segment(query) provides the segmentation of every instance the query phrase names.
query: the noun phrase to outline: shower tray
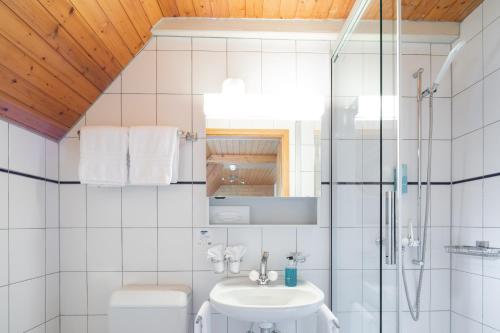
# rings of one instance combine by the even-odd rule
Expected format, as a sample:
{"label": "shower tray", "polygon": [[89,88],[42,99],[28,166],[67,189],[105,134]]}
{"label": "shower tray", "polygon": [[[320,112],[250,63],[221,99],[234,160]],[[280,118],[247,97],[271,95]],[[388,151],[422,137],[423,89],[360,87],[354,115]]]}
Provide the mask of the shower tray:
{"label": "shower tray", "polygon": [[476,241],[476,246],[460,245],[456,245],[444,246],[448,253],[477,256],[493,258],[500,258],[500,248],[489,247],[489,241]]}

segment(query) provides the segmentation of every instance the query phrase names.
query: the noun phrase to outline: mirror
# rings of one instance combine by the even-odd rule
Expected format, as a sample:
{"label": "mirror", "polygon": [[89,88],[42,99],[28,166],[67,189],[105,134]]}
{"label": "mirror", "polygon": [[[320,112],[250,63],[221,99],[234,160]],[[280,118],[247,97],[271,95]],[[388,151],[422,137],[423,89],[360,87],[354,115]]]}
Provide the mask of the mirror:
{"label": "mirror", "polygon": [[206,147],[207,197],[316,197],[320,195],[321,179],[320,173],[321,125],[320,120],[240,119],[206,119]]}

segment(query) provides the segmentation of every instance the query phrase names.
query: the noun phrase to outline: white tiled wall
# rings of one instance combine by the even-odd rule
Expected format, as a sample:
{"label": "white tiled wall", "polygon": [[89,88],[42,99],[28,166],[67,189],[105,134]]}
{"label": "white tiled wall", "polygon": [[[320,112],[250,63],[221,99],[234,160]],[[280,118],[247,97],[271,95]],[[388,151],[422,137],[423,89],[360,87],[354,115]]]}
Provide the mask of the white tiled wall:
{"label": "white tiled wall", "polygon": [[[461,38],[468,43],[453,65],[452,158],[453,189],[452,194],[452,243],[459,245],[473,245],[476,240],[489,240],[491,246],[500,247],[500,213],[498,206],[500,195],[500,184],[499,180],[500,164],[498,143],[500,139],[499,125],[500,115],[498,84],[500,69],[499,55],[500,37],[500,7],[497,0],[487,0],[472,13],[461,23]],[[500,332],[498,295],[500,295],[500,265],[498,261],[466,256],[452,255],[451,322],[452,332],[480,332],[489,333]]]}
{"label": "white tiled wall", "polygon": [[0,120],[0,332],[9,333],[34,332],[59,333],[59,225],[58,144],[23,129]]}
{"label": "white tiled wall", "polygon": [[[301,275],[316,283],[329,298],[329,214],[322,214],[318,226],[280,226],[212,227],[208,225],[205,177],[205,148],[202,94],[206,92],[220,92],[222,81],[229,76],[244,78],[248,89],[254,93],[301,84],[328,92],[329,81],[324,79],[312,85],[311,78],[306,76],[301,81],[302,73],[316,73],[327,79],[329,71],[328,54],[329,42],[280,40],[168,37],[158,37],[134,59],[106,92],[95,102],[79,125],[170,125],[197,132],[201,138],[195,142],[181,142],[181,162],[180,180],[184,183],[163,187],[126,187],[119,189],[100,188],[66,183],[77,181],[78,153],[79,143],[75,128],[60,142],[61,194],[61,333],[104,333],[106,327],[107,301],[112,290],[131,283],[182,283],[193,287],[193,312],[197,311],[215,282],[231,274],[213,274],[206,259],[207,245],[199,243],[198,236],[202,230],[210,230],[212,242],[232,245],[243,244],[249,248],[242,267],[246,270],[258,268],[259,256],[263,250],[270,251],[271,269],[282,270],[285,262],[284,255],[297,250],[310,254],[308,262],[301,267]],[[220,315],[215,315],[215,333],[240,333],[242,326]],[[295,332],[297,325],[293,322],[283,326],[283,332]],[[328,212],[328,200],[322,200],[321,212]],[[324,141],[328,148],[328,130],[325,130]],[[328,193],[328,185],[323,185],[323,192]],[[323,181],[329,181],[325,170]]]}

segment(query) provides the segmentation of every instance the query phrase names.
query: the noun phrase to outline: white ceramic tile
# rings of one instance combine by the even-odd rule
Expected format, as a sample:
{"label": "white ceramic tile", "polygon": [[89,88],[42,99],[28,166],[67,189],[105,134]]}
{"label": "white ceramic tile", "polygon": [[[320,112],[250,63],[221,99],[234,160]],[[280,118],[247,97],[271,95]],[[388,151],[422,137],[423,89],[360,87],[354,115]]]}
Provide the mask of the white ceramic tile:
{"label": "white ceramic tile", "polygon": [[46,274],[51,274],[60,271],[60,265],[59,258],[60,260],[59,233],[59,229],[46,229],[45,233],[46,233],[46,264],[45,262],[46,268]]}
{"label": "white ceramic tile", "polygon": [[1,287],[0,290],[0,330],[3,332],[8,332],[9,309],[8,288],[9,287]]}
{"label": "white ceramic tile", "polygon": [[224,279],[227,276],[224,274],[216,274],[212,272],[194,271],[193,274],[193,312],[197,313],[203,302],[207,300],[211,290],[215,285],[217,283]]}
{"label": "white ceramic tile", "polygon": [[122,221],[123,227],[157,227],[157,188],[149,186],[135,186],[133,187],[126,187],[122,189]]}
{"label": "white ceramic tile", "polygon": [[500,44],[500,40],[499,36],[500,30],[500,21],[498,19],[494,22],[484,30],[483,35],[484,41],[483,39],[484,47],[483,51],[484,53],[484,74],[487,75],[499,69],[500,67],[500,55],[498,51]]}
{"label": "white ceramic tile", "polygon": [[480,5],[461,22],[460,27],[460,38],[464,40],[468,40],[470,39],[482,30],[482,6]]}
{"label": "white ceramic tile", "polygon": [[478,81],[482,78],[482,61],[481,52],[477,52],[482,48],[482,37],[481,34],[468,41],[466,44],[458,55],[453,64],[452,69],[452,90],[454,95],[463,90],[467,87]]}
{"label": "white ceramic tile", "polygon": [[330,236],[328,228],[309,227],[297,228],[297,250],[307,256],[306,262],[301,265],[302,268],[307,269],[328,269],[330,265],[329,250],[330,246],[329,241]]}
{"label": "white ceramic tile", "polygon": [[450,312],[448,311],[440,311],[438,312],[431,312],[430,315],[430,319],[431,333],[448,332],[450,332],[451,321],[450,316]]}
{"label": "white ceramic tile", "polygon": [[482,318],[482,293],[477,291],[482,290],[482,277],[477,275],[457,271],[453,271],[452,276],[452,311],[480,322]]}
{"label": "white ceramic tile", "polygon": [[104,92],[104,94],[117,94],[121,93],[121,82],[122,78],[120,73],[114,80],[106,89]]}
{"label": "white ceramic tile", "polygon": [[88,186],[87,189],[87,227],[116,227],[121,226],[121,189],[119,188]]}
{"label": "white ceramic tile", "polygon": [[500,16],[500,4],[498,1],[492,0],[485,0],[483,3],[483,25],[484,27],[490,24],[494,20]]}
{"label": "white ceramic tile", "polygon": [[387,270],[382,271],[382,291],[380,289],[380,272],[376,270],[367,270],[363,272],[363,306],[367,309],[374,310],[380,308],[380,293],[382,292],[382,302],[384,311],[397,311],[397,293],[396,272]]}
{"label": "white ceramic tile", "polygon": [[269,268],[275,270],[281,271],[287,264],[286,257],[297,250],[297,229],[293,227],[267,227],[263,229],[263,236],[262,251],[269,251]]}
{"label": "white ceramic tile", "polygon": [[417,92],[417,80],[412,76],[419,68],[423,68],[422,83],[424,89],[429,86],[430,82],[430,57],[423,55],[401,55],[401,71],[400,75],[401,79],[401,96],[416,96]]}
{"label": "white ceramic tile", "polygon": [[86,112],[86,126],[121,126],[121,95],[117,94],[102,94]]}
{"label": "white ceramic tile", "polygon": [[[450,141],[438,140],[433,140],[432,153],[432,181],[448,182],[451,177],[451,145]],[[428,148],[428,140],[424,140],[422,144],[422,162],[425,167],[427,165]],[[390,168],[391,166],[396,164],[394,160],[393,164],[388,163],[388,170],[386,170],[386,175],[391,175]],[[424,168],[422,175],[423,179],[427,179],[427,170],[428,169]],[[384,179],[389,180],[392,178],[390,177]],[[397,148],[394,147],[394,153]],[[387,147],[385,150],[388,151]]]}
{"label": "white ceramic tile", "polygon": [[257,268],[261,258],[262,250],[262,229],[258,228],[229,228],[227,232],[227,245],[229,246],[244,245],[247,249],[246,253],[243,258],[240,268],[243,270],[251,270]]}
{"label": "white ceramic tile", "polygon": [[500,70],[484,78],[484,125],[489,124],[494,122],[500,120],[500,95],[497,88],[500,84]]}
{"label": "white ceramic tile", "polygon": [[452,224],[455,227],[481,227],[482,223],[482,182],[480,179],[479,181],[475,181],[457,184],[453,185],[452,212],[453,219]]}
{"label": "white ceramic tile", "polygon": [[196,270],[212,270],[212,266],[210,262],[207,258],[208,249],[216,245],[221,244],[225,247],[227,246],[228,233],[226,228],[206,228],[202,229],[196,228],[192,228],[193,250],[193,268]]}
{"label": "white ceramic tile", "polygon": [[428,329],[429,325],[429,312],[423,312],[420,317],[418,321],[414,321],[409,313],[410,312],[404,312],[401,316],[401,320],[400,327],[401,331],[407,333],[417,333],[424,332]]}
{"label": "white ceramic tile", "polygon": [[484,278],[483,280],[483,318],[484,324],[494,328],[500,330],[500,318],[498,315],[499,308],[497,295],[500,294],[500,279]]}
{"label": "white ceramic tile", "polygon": [[192,172],[193,150],[193,145],[191,141],[181,140],[179,150],[179,175],[178,180],[179,182],[184,181],[192,181]]}
{"label": "white ceramic tile", "polygon": [[318,205],[317,216],[318,226],[323,227],[329,227],[331,222],[330,215],[330,206],[331,202],[330,197],[330,185],[321,185],[321,192],[320,197],[318,200]]}
{"label": "white ceramic tile", "polygon": [[156,125],[156,94],[122,94],[122,126],[152,126]]}
{"label": "white ceramic tile", "polygon": [[174,126],[184,130],[191,130],[192,108],[192,101],[190,95],[173,95],[157,94],[157,121],[158,125],[163,125]]}
{"label": "white ceramic tile", "polygon": [[483,331],[481,332],[486,333],[498,333],[498,330],[493,329],[487,326],[483,325],[483,328],[482,326]]}
{"label": "white ceramic tile", "polygon": [[122,288],[122,272],[88,272],[88,315],[103,314],[107,314],[111,295],[113,291]]}
{"label": "white ceramic tile", "polygon": [[362,73],[363,77],[361,82],[357,82],[358,85],[361,84],[362,92],[363,95],[377,95],[380,90],[380,56],[376,54],[364,54],[362,57]]}
{"label": "white ceramic tile", "polygon": [[144,284],[155,285],[159,282],[157,277],[158,273],[156,271],[154,272],[123,272],[123,285],[125,286],[135,284]]}
{"label": "white ceramic tile", "polygon": [[252,51],[259,52],[262,50],[262,43],[260,39],[254,39],[234,38],[229,38],[227,41],[227,50],[229,51],[233,51],[248,52]]}
{"label": "white ceramic tile", "polygon": [[262,89],[263,93],[274,93],[289,94],[294,92],[296,88],[296,54],[292,53],[262,53]]}
{"label": "white ceramic tile", "polygon": [[59,299],[59,287],[60,283],[59,274],[52,274],[46,276],[46,318],[47,320],[58,317],[60,312]]}
{"label": "white ceramic tile", "polygon": [[61,228],[68,227],[86,227],[86,185],[60,185],[60,224]]}
{"label": "white ceramic tile", "polygon": [[246,93],[257,94],[261,92],[262,70],[261,53],[253,52],[231,52],[227,54],[228,77],[242,79],[245,84],[245,89]]}
{"label": "white ceramic tile", "polygon": [[452,157],[452,173],[453,171],[452,180],[461,180],[482,175],[483,169],[483,130],[478,130],[456,139],[452,143],[453,156]]}
{"label": "white ceramic tile", "polygon": [[0,120],[0,167],[3,168],[8,168],[8,154],[9,136],[8,132],[9,130],[9,126],[7,122]]}
{"label": "white ceramic tile", "polygon": [[332,288],[337,291],[334,295],[333,303],[337,305],[337,311],[349,311],[363,302],[362,293],[362,270],[339,270],[337,275],[334,278]]}
{"label": "white ceramic tile", "polygon": [[210,51],[222,51],[222,52],[226,51],[226,39],[224,38],[193,38],[192,41],[192,46],[193,50]]}
{"label": "white ceramic tile", "polygon": [[297,52],[323,53],[324,53],[328,54],[330,50],[330,42],[328,41],[314,40],[298,40],[296,43]]}
{"label": "white ceramic tile", "polygon": [[157,74],[157,93],[187,94],[191,93],[191,52],[187,51],[157,51],[158,56],[157,63],[158,61]]}
{"label": "white ceramic tile", "polygon": [[446,269],[432,269],[430,275],[431,273],[430,295],[431,299],[430,302],[431,310],[435,311],[450,310],[450,288],[451,278],[450,271]]}
{"label": "white ceramic tile", "polygon": [[[449,69],[440,83],[437,91],[434,96],[437,97],[451,97],[451,72]],[[446,56],[431,56],[431,69],[432,73],[431,77],[432,83],[435,80],[440,70],[444,63]]]}
{"label": "white ceramic tile", "polygon": [[0,286],[8,285],[9,273],[9,251],[8,230],[0,230]]}
{"label": "white ceramic tile", "polygon": [[92,271],[118,271],[122,269],[122,240],[121,229],[117,228],[87,228],[87,270]]}
{"label": "white ceramic tile", "polygon": [[449,245],[451,241],[450,236],[450,229],[446,227],[442,228],[434,227],[427,232],[430,237],[431,245],[430,259],[431,257],[431,268],[450,268],[450,255],[444,250],[444,246]]}
{"label": "white ceramic tile", "polygon": [[193,63],[192,69],[193,69],[193,94],[216,93],[220,93],[222,88],[222,84],[225,79],[227,74],[226,53],[222,52],[193,51],[192,59]]}
{"label": "white ceramic tile", "polygon": [[450,44],[445,43],[443,44],[431,44],[431,55],[437,55],[446,56],[449,54],[451,46]]}
{"label": "white ceramic tile", "polygon": [[142,51],[132,59],[132,60],[127,66],[122,73],[122,93],[155,93],[156,87],[156,83],[155,79],[156,73],[156,57],[157,53],[153,51]]}
{"label": "white ceramic tile", "polygon": [[430,44],[426,43],[413,43],[407,42],[401,44],[401,53],[407,55],[426,55],[430,54]]}
{"label": "white ceramic tile", "polygon": [[209,200],[206,193],[207,193],[206,185],[193,185],[193,226],[203,227],[208,226],[209,222]]}
{"label": "white ceramic tile", "polygon": [[43,323],[45,319],[45,278],[40,278],[31,280],[9,286],[9,322],[10,332],[24,332]]}
{"label": "white ceramic tile", "polygon": [[484,227],[498,227],[498,221],[500,214],[500,205],[498,205],[498,199],[500,196],[500,177],[494,177],[492,178],[488,178],[484,180],[484,196],[483,200],[484,218]]}
{"label": "white ceramic tile", "polygon": [[[452,108],[451,106],[452,102],[451,98],[435,98],[433,107],[434,111],[433,116],[433,139],[448,140],[451,138],[451,118]],[[428,99],[424,100],[422,119],[422,138],[429,138],[429,122],[428,103]]]}
{"label": "white ceramic tile", "polygon": [[85,113],[84,116],[83,114],[75,125],[73,125],[73,126],[65,136],[64,138],[77,138],[78,136],[78,131],[84,126],[85,126],[86,119]]}
{"label": "white ceramic tile", "polygon": [[191,228],[162,228],[158,230],[158,269],[161,271],[190,271],[192,268],[192,233]]}
{"label": "white ceramic tile", "polygon": [[199,139],[206,137],[205,128],[212,127],[205,119],[204,108],[204,95],[192,95],[193,112],[192,121],[193,132],[197,133]]}
{"label": "white ceramic tile", "polygon": [[9,212],[8,209],[9,203],[8,199],[9,193],[8,181],[9,175],[6,173],[0,173],[0,229],[7,229],[9,224],[8,219]]}
{"label": "white ceramic tile", "polygon": [[107,333],[108,331],[108,320],[107,316],[99,315],[101,316],[89,316],[88,319],[88,333]]}
{"label": "white ceramic tile", "polygon": [[161,284],[182,284],[192,288],[193,283],[192,282],[192,272],[158,272],[158,283]]}
{"label": "white ceramic tile", "polygon": [[481,332],[481,324],[472,320],[462,316],[462,315],[451,312],[451,332],[456,333],[464,333],[477,332]]}
{"label": "white ceramic tile", "polygon": [[72,315],[87,314],[87,280],[85,272],[62,272],[60,276],[61,311],[61,315]]}
{"label": "white ceramic tile", "polygon": [[[54,183],[46,182],[45,185],[45,200],[46,200],[45,204],[46,208],[45,207],[46,217],[46,228],[59,228],[59,185]],[[0,181],[1,184],[1,178]]]}
{"label": "white ceramic tile", "polygon": [[45,149],[46,177],[52,180],[58,180],[59,176],[59,150],[58,143],[54,142],[50,140],[46,139],[45,142]]}
{"label": "white ceramic tile", "polygon": [[44,275],[45,271],[45,231],[42,229],[25,229],[21,230],[9,230],[9,266],[10,283],[16,282]]}
{"label": "white ceramic tile", "polygon": [[477,129],[481,127],[483,123],[482,114],[483,88],[482,90],[483,85],[481,82],[474,85],[457,95],[453,99],[453,118],[452,129],[454,138]]}
{"label": "white ceramic tile", "polygon": [[318,94],[326,96],[330,96],[330,58],[328,53],[324,54],[299,53],[297,56],[297,89],[304,93],[309,93]]}
{"label": "white ceramic tile", "polygon": [[191,50],[191,38],[187,37],[170,37],[160,36],[158,37],[157,38],[157,49],[160,50],[169,50],[178,51],[187,50]]}
{"label": "white ceramic tile", "polygon": [[334,72],[334,82],[342,82],[342,84],[336,85],[334,87],[336,97],[337,96],[358,96],[362,94],[362,89],[363,75],[363,56],[359,54],[342,54],[338,59],[336,63],[337,64],[336,69]]}
{"label": "white ceramic tile", "polygon": [[271,40],[265,39],[263,40],[262,41],[262,52],[295,52],[296,50],[295,45],[295,41],[293,40]]}
{"label": "white ceramic tile", "polygon": [[123,269],[127,271],[157,271],[157,228],[125,228],[123,231]]}
{"label": "white ceramic tile", "polygon": [[87,324],[88,324],[87,316],[62,316],[61,319],[61,333],[84,333],[88,332]]}
{"label": "white ceramic tile", "polygon": [[83,228],[73,228],[69,229],[60,229],[60,267],[61,271],[84,271],[86,268],[86,230]]}
{"label": "white ceramic tile", "polygon": [[79,164],[79,138],[65,138],[60,143],[60,181],[75,181],[79,180],[78,170]]}
{"label": "white ceramic tile", "polygon": [[44,138],[26,130],[10,124],[9,129],[9,168],[12,170],[18,171],[38,176],[45,177],[45,140]]}
{"label": "white ceramic tile", "polygon": [[16,176],[11,174],[9,177],[9,228],[41,228],[45,227],[45,182],[21,176]]}
{"label": "white ceramic tile", "polygon": [[500,149],[500,144],[499,140],[500,136],[500,122],[484,127],[484,174],[490,174],[500,172],[500,157],[498,153]]}
{"label": "white ceramic tile", "polygon": [[336,249],[335,253],[336,258],[336,267],[340,269],[361,269],[363,262],[363,250],[362,246],[363,232],[361,228],[338,228],[335,233],[333,238],[333,242]]}
{"label": "white ceramic tile", "polygon": [[193,212],[192,201],[192,185],[176,185],[172,185],[158,188],[158,225],[161,227],[192,227],[192,216]]}
{"label": "white ceramic tile", "polygon": [[337,140],[335,150],[337,165],[334,177],[338,181],[361,181],[362,179],[362,142],[361,140]]}

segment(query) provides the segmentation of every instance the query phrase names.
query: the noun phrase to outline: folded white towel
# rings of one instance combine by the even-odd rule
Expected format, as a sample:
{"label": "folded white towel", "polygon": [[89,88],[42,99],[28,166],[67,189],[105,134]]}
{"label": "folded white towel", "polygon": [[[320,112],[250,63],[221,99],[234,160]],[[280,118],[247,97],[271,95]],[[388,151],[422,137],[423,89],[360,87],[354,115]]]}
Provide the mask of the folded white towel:
{"label": "folded white towel", "polygon": [[111,186],[122,186],[126,185],[127,179],[127,160],[128,138],[128,129],[126,128],[107,126],[89,126],[80,129],[80,152],[79,173],[80,183],[85,184]]}
{"label": "folded white towel", "polygon": [[210,333],[211,331],[211,308],[210,303],[209,301],[205,301],[200,308],[195,318],[194,327],[194,333]]}
{"label": "folded white towel", "polygon": [[166,185],[177,182],[179,159],[179,142],[178,129],[173,127],[165,127],[142,126],[138,127],[131,127],[129,131],[129,151],[130,159],[129,182],[133,185]]}
{"label": "folded white towel", "polygon": [[340,333],[340,327],[338,319],[335,316],[324,303],[320,308],[318,312],[317,329],[317,333]]}

